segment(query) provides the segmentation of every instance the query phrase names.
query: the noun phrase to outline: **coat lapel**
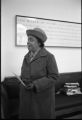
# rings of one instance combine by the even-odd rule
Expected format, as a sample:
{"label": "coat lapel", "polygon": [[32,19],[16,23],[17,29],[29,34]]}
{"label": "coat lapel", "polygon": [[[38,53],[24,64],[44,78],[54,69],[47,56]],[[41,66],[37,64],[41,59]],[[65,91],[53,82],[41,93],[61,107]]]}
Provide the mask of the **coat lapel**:
{"label": "coat lapel", "polygon": [[47,54],[47,52],[45,48],[42,48],[37,54],[31,62],[32,62],[41,57],[42,56],[46,56]]}
{"label": "coat lapel", "polygon": [[41,57],[42,56],[46,56],[47,54],[47,52],[45,48],[42,48],[33,59],[34,60],[30,61],[29,54],[29,52],[27,53],[25,57],[27,62],[28,63],[32,62]]}

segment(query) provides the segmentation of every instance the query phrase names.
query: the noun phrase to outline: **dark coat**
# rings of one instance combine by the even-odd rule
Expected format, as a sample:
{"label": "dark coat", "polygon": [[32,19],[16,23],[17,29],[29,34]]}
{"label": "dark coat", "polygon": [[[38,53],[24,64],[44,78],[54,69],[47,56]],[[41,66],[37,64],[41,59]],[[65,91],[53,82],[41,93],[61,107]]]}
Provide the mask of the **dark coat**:
{"label": "dark coat", "polygon": [[42,48],[31,62],[29,62],[29,53],[28,53],[25,55],[21,71],[21,77],[23,81],[27,84],[30,79],[33,83],[36,89],[30,90],[25,89],[24,86],[21,85],[20,88],[20,101],[19,118],[34,119],[54,119],[55,117],[55,82],[58,78],[58,70],[56,62],[54,56],[50,53],[44,48]]}

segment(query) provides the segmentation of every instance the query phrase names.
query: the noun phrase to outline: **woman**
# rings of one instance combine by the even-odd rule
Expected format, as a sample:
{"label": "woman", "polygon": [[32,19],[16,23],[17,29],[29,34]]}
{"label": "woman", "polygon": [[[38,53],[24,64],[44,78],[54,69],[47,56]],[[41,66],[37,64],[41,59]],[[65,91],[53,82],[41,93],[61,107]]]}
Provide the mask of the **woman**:
{"label": "woman", "polygon": [[26,31],[28,38],[27,46],[29,51],[25,56],[23,62],[21,70],[21,78],[26,85],[28,87],[24,87],[22,84],[20,87],[20,109],[19,118],[30,119],[54,119],[55,117],[55,82],[58,78],[58,70],[56,62],[54,56],[44,48],[44,43],[47,39],[47,37],[45,33],[42,29],[38,28],[34,28],[36,29],[31,29]]}

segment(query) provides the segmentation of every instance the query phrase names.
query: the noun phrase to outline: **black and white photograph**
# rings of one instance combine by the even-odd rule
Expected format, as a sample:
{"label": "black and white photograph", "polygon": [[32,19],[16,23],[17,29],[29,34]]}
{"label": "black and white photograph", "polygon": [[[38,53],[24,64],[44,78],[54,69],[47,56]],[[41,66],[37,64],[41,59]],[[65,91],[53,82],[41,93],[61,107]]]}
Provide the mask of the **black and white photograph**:
{"label": "black and white photograph", "polygon": [[82,119],[82,81],[81,76],[82,72],[81,65],[81,24],[82,26],[81,17],[81,0],[1,0],[1,119]]}

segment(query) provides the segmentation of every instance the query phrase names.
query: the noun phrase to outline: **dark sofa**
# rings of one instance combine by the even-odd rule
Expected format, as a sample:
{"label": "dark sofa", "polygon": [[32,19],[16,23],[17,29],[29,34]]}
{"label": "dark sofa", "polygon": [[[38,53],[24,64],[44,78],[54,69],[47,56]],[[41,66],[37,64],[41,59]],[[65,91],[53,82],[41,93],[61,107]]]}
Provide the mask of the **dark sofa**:
{"label": "dark sofa", "polygon": [[[20,93],[19,86],[20,82],[18,81],[16,77],[12,76],[13,77],[6,77],[2,83],[1,84],[1,85],[3,88],[5,92],[5,95],[3,93],[2,95],[2,104],[5,104],[1,106],[3,106],[4,117],[7,118],[18,118],[19,102],[19,91]],[[81,99],[81,95],[68,96],[64,94],[63,93],[62,91],[61,94],[57,94],[55,95],[56,99],[56,119],[59,118],[57,119],[66,118],[70,118],[77,117],[81,118],[82,117],[81,114],[82,110]],[[55,85],[55,91],[56,93],[62,89],[63,88],[65,83],[68,82],[79,82],[81,88],[82,83],[81,80],[81,72],[71,72],[69,73],[60,73],[60,74],[59,78]],[[4,96],[6,95],[4,100]],[[5,99],[8,99],[6,101]],[[81,89],[82,91],[82,88]]]}

